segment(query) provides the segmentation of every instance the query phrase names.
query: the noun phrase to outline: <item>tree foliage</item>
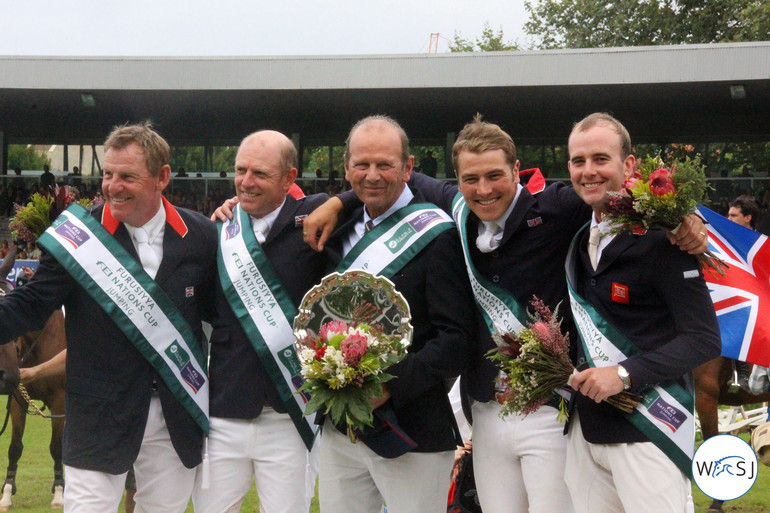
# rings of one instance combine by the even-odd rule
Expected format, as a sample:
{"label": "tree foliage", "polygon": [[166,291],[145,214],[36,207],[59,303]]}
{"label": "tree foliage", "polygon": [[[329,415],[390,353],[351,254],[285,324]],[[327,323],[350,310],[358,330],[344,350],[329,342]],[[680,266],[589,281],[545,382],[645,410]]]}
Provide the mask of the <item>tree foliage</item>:
{"label": "tree foliage", "polygon": [[531,17],[524,27],[525,31],[533,40],[533,47],[545,49],[558,48],[584,48],[673,44],[693,44],[767,40],[770,36],[770,4],[763,0],[616,0],[612,2],[596,0],[527,0],[524,5]]}
{"label": "tree foliage", "polygon": [[450,52],[467,52],[482,51],[481,52],[519,50],[518,44],[514,41],[505,41],[502,26],[496,33],[491,27],[489,22],[485,22],[481,37],[477,37],[473,42],[464,38],[459,31],[455,31],[453,42],[449,44]]}
{"label": "tree foliage", "polygon": [[7,163],[9,171],[17,168],[25,170],[42,170],[44,165],[50,166],[51,160],[48,156],[31,147],[24,145],[8,144],[8,156]]}

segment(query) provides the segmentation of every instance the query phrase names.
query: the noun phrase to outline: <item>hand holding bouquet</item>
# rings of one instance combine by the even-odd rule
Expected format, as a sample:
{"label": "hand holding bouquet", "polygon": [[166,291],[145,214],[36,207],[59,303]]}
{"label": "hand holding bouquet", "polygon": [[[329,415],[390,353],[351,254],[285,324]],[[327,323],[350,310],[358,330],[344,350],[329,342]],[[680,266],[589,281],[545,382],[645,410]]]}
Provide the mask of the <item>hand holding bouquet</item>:
{"label": "hand holding bouquet", "polygon": [[[568,381],[576,370],[569,357],[569,335],[561,333],[561,321],[558,317],[558,306],[554,314],[537,296],[530,301],[535,313],[527,311],[532,320],[527,327],[516,333],[494,333],[493,338],[498,347],[488,353],[488,358],[497,363],[505,375],[505,399],[501,413],[502,417],[513,413],[529,414],[536,411],[553,398],[556,391],[562,389],[568,389]],[[627,390],[606,399],[608,403],[626,413],[631,413],[641,398]],[[568,414],[564,397],[560,400],[558,420],[566,423]]]}
{"label": "hand holding bouquet", "polygon": [[[623,185],[620,191],[608,193],[610,200],[607,210],[603,215],[606,221],[617,226],[616,232],[627,229],[634,231],[662,228],[674,233],[687,215],[691,214],[703,199],[709,187],[701,164],[698,158],[692,160],[688,157],[682,162],[675,162],[671,168],[666,167],[659,155],[641,160],[633,174]],[[712,273],[725,274],[725,264],[708,250],[697,257],[703,267],[709,269]]]}
{"label": "hand holding bouquet", "polygon": [[[355,442],[354,430],[373,425],[373,409],[370,400],[383,394],[382,383],[389,381],[393,377],[385,372],[387,368],[403,359],[410,343],[399,334],[393,335],[385,334],[381,325],[371,325],[361,322],[332,321],[322,325],[317,336],[306,331],[298,333],[297,350],[302,368],[302,375],[305,380],[300,390],[312,394],[304,413],[309,414],[319,411],[330,415],[335,425],[343,421],[347,424],[349,437]],[[362,310],[376,308],[371,305],[361,305]]]}

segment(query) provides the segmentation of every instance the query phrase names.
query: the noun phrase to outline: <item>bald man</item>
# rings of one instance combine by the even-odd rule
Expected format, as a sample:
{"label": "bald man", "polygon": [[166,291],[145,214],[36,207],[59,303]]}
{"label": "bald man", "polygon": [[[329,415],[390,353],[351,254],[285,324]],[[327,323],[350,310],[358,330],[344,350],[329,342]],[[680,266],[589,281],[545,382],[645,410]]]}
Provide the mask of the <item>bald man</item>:
{"label": "bald man", "polygon": [[306,471],[315,431],[304,415],[304,400],[296,391],[299,366],[294,350],[291,324],[303,295],[324,276],[327,257],[314,251],[303,242],[302,225],[305,216],[328,198],[324,193],[297,199],[288,194],[297,176],[297,150],[287,137],[276,131],[258,131],[242,140],[235,161],[235,185],[240,205],[233,209],[233,218],[217,224],[219,235],[217,317],[212,334],[209,371],[211,383],[210,411],[211,419],[207,458],[209,467],[199,470],[193,501],[196,513],[238,511],[254,478],[262,511],[273,513],[307,513],[312,490],[307,494]]}

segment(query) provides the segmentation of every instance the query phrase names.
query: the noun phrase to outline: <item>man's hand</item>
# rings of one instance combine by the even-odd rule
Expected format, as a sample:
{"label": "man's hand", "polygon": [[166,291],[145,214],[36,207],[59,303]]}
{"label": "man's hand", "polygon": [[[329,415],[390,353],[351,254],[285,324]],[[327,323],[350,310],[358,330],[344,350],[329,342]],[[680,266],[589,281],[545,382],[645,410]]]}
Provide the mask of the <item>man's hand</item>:
{"label": "man's hand", "polygon": [[589,368],[571,377],[571,386],[582,394],[598,403],[611,396],[624,391],[624,385],[618,374],[618,366]]}
{"label": "man's hand", "polygon": [[682,251],[685,251],[692,255],[697,255],[705,252],[708,248],[708,232],[701,218],[696,215],[692,214],[686,217],[676,232],[668,232],[667,236],[672,244],[677,244]]}
{"label": "man's hand", "polygon": [[339,214],[343,208],[342,203],[336,196],[328,200],[311,213],[303,222],[303,237],[305,242],[313,249],[318,252],[322,251],[325,243],[328,239],[336,225]]}
{"label": "man's hand", "polygon": [[20,368],[19,370],[20,382],[25,385],[33,382],[37,379],[38,369],[37,367],[32,367],[30,368]]}
{"label": "man's hand", "polygon": [[224,222],[233,218],[233,210],[239,202],[238,198],[239,197],[235,196],[231,198],[224,201],[222,205],[215,210],[211,217],[212,222],[220,221]]}
{"label": "man's hand", "polygon": [[390,399],[391,395],[388,388],[386,384],[382,384],[382,388],[383,392],[382,396],[375,398],[370,399],[373,409],[376,409],[384,404]]}

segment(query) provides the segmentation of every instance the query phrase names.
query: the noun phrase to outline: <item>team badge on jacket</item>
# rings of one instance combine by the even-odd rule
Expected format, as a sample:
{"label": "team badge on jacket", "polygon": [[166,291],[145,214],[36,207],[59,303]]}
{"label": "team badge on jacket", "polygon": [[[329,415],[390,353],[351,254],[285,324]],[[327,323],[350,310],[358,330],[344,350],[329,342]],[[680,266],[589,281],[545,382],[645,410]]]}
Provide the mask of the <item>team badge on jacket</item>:
{"label": "team badge on jacket", "polygon": [[303,226],[304,221],[305,219],[308,215],[306,214],[304,215],[295,216],[294,220],[295,226],[296,227],[294,228]]}
{"label": "team badge on jacket", "polygon": [[613,282],[612,285],[612,301],[619,303],[628,304],[629,302],[629,295],[628,286]]}

